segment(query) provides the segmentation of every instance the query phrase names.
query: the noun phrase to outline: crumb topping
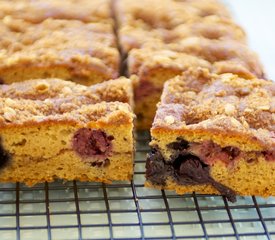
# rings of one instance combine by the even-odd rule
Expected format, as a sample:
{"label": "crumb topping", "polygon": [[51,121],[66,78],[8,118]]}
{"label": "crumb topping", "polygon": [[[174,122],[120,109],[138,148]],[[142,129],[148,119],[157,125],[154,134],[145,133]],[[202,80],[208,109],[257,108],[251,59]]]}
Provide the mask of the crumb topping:
{"label": "crumb topping", "polygon": [[120,25],[124,25],[128,24],[141,26],[148,29],[155,28],[163,28],[170,29],[181,24],[186,22],[191,19],[205,17],[211,15],[215,15],[224,17],[229,19],[229,14],[226,8],[216,0],[212,0],[200,1],[198,0],[192,1],[162,0],[161,3],[157,0],[153,0],[149,1],[145,0],[136,1],[128,0],[119,0],[121,1],[116,1],[115,8],[118,17],[118,21]]}
{"label": "crumb topping", "polygon": [[38,23],[43,21],[48,18],[59,19],[68,19],[66,20],[75,19],[80,20],[84,22],[105,22],[112,23],[113,21],[111,18],[110,0],[67,0],[65,5],[63,1],[57,0],[46,0],[48,1],[40,0],[13,0],[11,5],[11,0],[0,0],[0,18],[4,18],[6,16],[11,16],[16,19],[23,19],[30,22],[34,23]]}
{"label": "crumb topping", "polygon": [[133,49],[130,53],[128,59],[128,68],[131,73],[140,75],[143,72],[147,73],[147,69],[156,68],[160,67],[167,68],[178,69],[182,71],[187,69],[191,67],[202,67],[212,69],[212,65],[207,61],[197,57],[183,53],[176,52],[171,50],[161,49],[149,49],[145,48],[143,49]]}
{"label": "crumb topping", "polygon": [[[0,67],[3,69],[15,66],[35,66],[39,67],[56,66],[68,66],[73,75],[78,76],[88,76],[90,73],[89,69],[95,69],[105,74],[110,78],[114,78],[118,76],[119,60],[119,54],[116,46],[115,37],[111,25],[103,23],[85,23],[75,20],[62,20],[48,19],[39,24],[32,24],[23,20],[15,19],[8,16],[0,21],[0,32],[1,36],[0,45]],[[81,65],[81,70],[77,67]]]}
{"label": "crumb topping", "polygon": [[[130,72],[136,73],[141,68],[146,69],[150,69],[154,62],[152,61],[146,61],[147,58],[152,59],[151,55],[157,55],[158,62],[160,66],[168,66],[175,67],[180,66],[177,62],[182,62],[182,58],[186,59],[182,65],[186,65],[189,59],[194,59],[196,56],[200,61],[203,60],[210,66],[206,68],[212,69],[212,72],[217,73],[226,73],[230,72],[241,76],[245,78],[254,78],[256,77],[263,78],[264,74],[262,66],[258,58],[258,56],[245,45],[232,40],[216,40],[199,37],[187,37],[176,43],[164,44],[158,40],[154,42],[148,42],[140,49],[134,49],[130,51],[129,58]],[[181,66],[182,71],[186,69]],[[194,63],[190,63],[191,67]],[[192,57],[187,57],[188,54]],[[205,65],[200,67],[206,67]]]}
{"label": "crumb topping", "polygon": [[177,26],[171,29],[159,28],[155,28],[150,30],[150,31],[141,24],[137,23],[132,25],[122,25],[119,30],[120,42],[125,52],[129,52],[132,48],[140,48],[148,42],[160,41],[165,44],[177,43],[183,39],[193,36],[216,40],[223,40],[232,39],[241,42],[246,43],[246,36],[244,31],[241,27],[237,25],[232,21],[228,19],[221,18],[217,16],[210,16],[200,19],[192,19],[185,23]]}
{"label": "crumb topping", "polygon": [[116,102],[103,102],[92,104],[87,104],[84,98],[78,97],[76,98],[50,99],[43,101],[39,100],[13,99],[11,103],[10,98],[0,98],[0,127],[5,127],[44,122],[75,122],[75,124],[79,124],[88,123],[92,121],[114,124],[128,123],[132,122],[133,116],[130,106],[126,103]]}
{"label": "crumb topping", "polygon": [[[200,129],[214,129],[224,131],[234,131],[251,135],[260,139],[265,139],[265,143],[275,144],[274,131],[275,133],[275,84],[271,81],[260,79],[245,79],[230,73],[218,75],[209,73],[208,69],[190,70],[166,82],[164,88],[160,105],[154,123],[154,127],[162,126],[171,128]],[[172,116],[175,120],[173,125],[167,122],[167,116]]]}
{"label": "crumb topping", "polygon": [[124,77],[120,77],[120,78],[113,80],[106,81],[98,84],[87,87],[70,81],[66,81],[58,79],[41,79],[31,80],[20,82],[15,83],[8,85],[0,85],[0,97],[5,98],[9,98],[11,102],[13,99],[29,99],[34,100],[57,99],[72,97],[79,97],[86,98],[88,102],[93,103],[97,103],[103,101],[110,102],[114,101],[118,101],[128,103],[133,107],[133,80]]}

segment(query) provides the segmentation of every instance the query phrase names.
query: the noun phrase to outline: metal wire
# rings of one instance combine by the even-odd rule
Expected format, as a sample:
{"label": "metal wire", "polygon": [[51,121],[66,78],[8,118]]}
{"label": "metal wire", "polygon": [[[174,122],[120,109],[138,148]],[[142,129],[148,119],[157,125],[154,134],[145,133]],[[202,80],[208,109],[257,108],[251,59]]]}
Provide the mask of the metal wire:
{"label": "metal wire", "polygon": [[83,240],[94,239],[218,239],[270,239],[275,238],[275,198],[238,197],[238,202],[234,204],[228,202],[223,196],[201,195],[195,193],[179,196],[172,192],[143,188],[145,159],[148,148],[149,136],[148,132],[140,132],[137,136],[137,150],[135,164],[135,175],[132,182],[120,182],[110,185],[100,183],[60,182],[42,184],[29,188],[21,184],[0,184],[0,239],[15,239],[19,240],[44,239],[50,240],[55,239],[79,239]]}

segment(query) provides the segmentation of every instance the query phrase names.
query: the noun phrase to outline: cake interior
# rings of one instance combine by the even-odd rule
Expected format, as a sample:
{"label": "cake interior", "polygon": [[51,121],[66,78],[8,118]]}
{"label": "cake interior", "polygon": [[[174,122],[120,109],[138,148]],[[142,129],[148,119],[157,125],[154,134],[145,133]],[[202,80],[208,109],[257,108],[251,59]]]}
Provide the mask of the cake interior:
{"label": "cake interior", "polygon": [[109,183],[115,180],[130,180],[132,175],[133,158],[132,127],[130,123],[114,128],[106,126],[97,128],[94,124],[80,125],[73,122],[61,123],[53,123],[50,122],[26,127],[17,127],[16,132],[11,135],[11,129],[1,129],[1,135],[0,158],[0,182],[23,182],[30,186],[45,181],[52,181],[56,179],[90,181],[100,181]]}

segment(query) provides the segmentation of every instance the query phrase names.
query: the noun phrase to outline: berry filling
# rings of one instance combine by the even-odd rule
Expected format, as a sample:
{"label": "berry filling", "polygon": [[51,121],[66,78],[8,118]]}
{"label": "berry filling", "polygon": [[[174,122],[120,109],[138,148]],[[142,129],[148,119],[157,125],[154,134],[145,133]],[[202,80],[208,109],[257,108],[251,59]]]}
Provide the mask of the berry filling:
{"label": "berry filling", "polygon": [[[90,164],[93,166],[103,166],[108,165],[109,161],[108,156],[111,156],[110,155],[112,151],[112,141],[114,138],[113,136],[109,136],[104,132],[100,130],[87,128],[81,128],[74,134],[73,141],[73,149],[81,156],[85,158],[92,157],[96,158],[95,159],[95,164]],[[101,165],[99,161],[103,161]],[[107,161],[104,160],[108,159]],[[102,164],[105,163],[106,162],[106,164]]]}

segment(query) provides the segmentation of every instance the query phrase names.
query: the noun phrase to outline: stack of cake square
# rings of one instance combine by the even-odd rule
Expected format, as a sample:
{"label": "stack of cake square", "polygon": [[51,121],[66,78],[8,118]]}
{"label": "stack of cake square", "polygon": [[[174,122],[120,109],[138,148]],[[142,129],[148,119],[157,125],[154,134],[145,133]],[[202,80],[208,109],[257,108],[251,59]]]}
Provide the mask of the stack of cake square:
{"label": "stack of cake square", "polygon": [[35,78],[47,78],[52,77],[75,81],[85,85],[89,85],[107,80],[111,78],[115,78],[119,76],[119,68],[120,58],[113,29],[114,24],[111,15],[110,0],[97,0],[93,1],[81,0],[79,1],[71,0],[64,2],[56,0],[43,1],[19,0],[14,1],[4,0],[0,0],[0,7],[1,11],[0,16],[1,49],[0,56],[0,77],[2,83],[8,83]]}

